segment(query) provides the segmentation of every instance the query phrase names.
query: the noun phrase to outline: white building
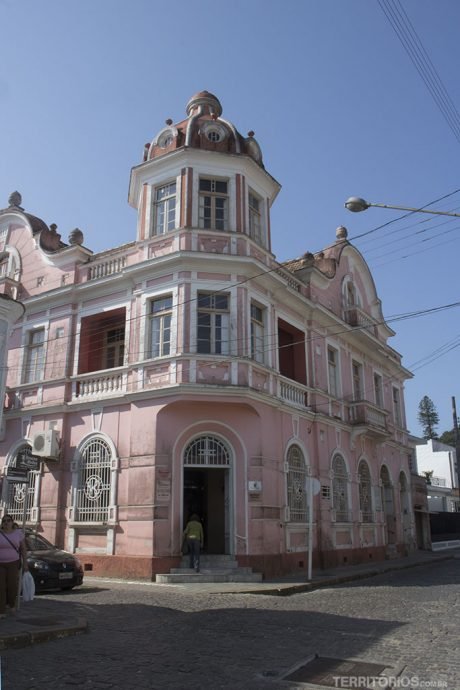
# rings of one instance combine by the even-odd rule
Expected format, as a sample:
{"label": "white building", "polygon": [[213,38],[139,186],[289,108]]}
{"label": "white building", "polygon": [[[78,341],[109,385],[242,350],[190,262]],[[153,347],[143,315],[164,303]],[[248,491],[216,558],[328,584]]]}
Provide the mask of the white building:
{"label": "white building", "polygon": [[428,504],[430,512],[455,512],[460,511],[460,502],[458,496],[458,477],[456,465],[456,453],[455,448],[432,439],[425,444],[416,446],[416,457],[418,474],[427,476]]}

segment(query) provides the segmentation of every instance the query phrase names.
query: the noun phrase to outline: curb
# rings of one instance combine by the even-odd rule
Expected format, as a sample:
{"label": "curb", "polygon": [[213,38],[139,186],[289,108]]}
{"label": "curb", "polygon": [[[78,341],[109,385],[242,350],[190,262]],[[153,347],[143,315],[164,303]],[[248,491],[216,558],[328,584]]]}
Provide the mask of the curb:
{"label": "curb", "polygon": [[411,563],[403,563],[385,566],[359,573],[353,573],[335,576],[326,577],[322,580],[299,584],[288,585],[271,589],[257,589],[241,591],[238,593],[245,594],[270,595],[273,596],[290,596],[297,593],[307,592],[326,587],[369,578],[385,573],[428,565],[454,559],[455,555],[449,554],[432,560],[422,561]]}
{"label": "curb", "polygon": [[88,624],[85,618],[75,618],[74,623],[61,626],[63,627],[52,626],[38,630],[26,631],[0,635],[0,651],[13,648],[21,648],[35,644],[79,634],[86,633],[88,628]]}

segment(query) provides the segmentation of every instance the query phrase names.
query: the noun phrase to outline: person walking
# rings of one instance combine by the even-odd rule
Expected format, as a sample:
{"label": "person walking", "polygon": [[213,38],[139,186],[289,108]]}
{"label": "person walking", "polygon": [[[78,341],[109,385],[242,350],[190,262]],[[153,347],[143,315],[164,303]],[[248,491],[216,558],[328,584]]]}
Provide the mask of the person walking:
{"label": "person walking", "polygon": [[200,570],[200,550],[202,549],[204,541],[202,525],[198,515],[193,513],[188,521],[183,534],[183,538],[187,545],[189,553],[190,563],[190,568],[195,569],[198,573]]}
{"label": "person walking", "polygon": [[24,571],[28,571],[28,567],[26,557],[27,552],[24,534],[22,530],[15,527],[13,518],[9,515],[4,515],[1,520],[0,533],[0,618],[5,618],[7,604],[12,611],[15,607],[19,584],[19,579],[21,564]]}

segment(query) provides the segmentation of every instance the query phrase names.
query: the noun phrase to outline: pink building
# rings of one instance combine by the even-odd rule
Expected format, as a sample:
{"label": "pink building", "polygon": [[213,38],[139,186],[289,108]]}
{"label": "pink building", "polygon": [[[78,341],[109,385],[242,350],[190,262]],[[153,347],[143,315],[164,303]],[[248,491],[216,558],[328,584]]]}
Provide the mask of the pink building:
{"label": "pink building", "polygon": [[251,131],[246,138],[223,117],[219,99],[205,91],[194,95],[187,105],[187,118],[176,124],[169,120],[145,149],[143,161],[130,172],[129,203],[138,210],[137,234],[130,243],[94,255],[83,243],[83,234],[75,229],[65,244],[54,227],[25,212],[19,195],[12,195],[9,208],[0,212],[0,228],[6,265],[0,283],[10,285],[27,310],[14,326],[8,345],[8,379],[0,455],[5,468],[14,465],[18,452],[28,447],[43,459],[40,472],[32,473],[27,493],[4,477],[2,508],[20,517],[27,499],[27,521],[53,541],[77,554],[92,573],[151,578],[179,564],[182,527],[191,510],[203,518],[207,554],[232,554],[239,562],[269,576],[306,570],[307,512],[306,477],[317,478],[320,491],[313,498],[313,563],[316,568],[382,559],[415,548],[403,387],[410,374],[401,364],[401,356],[386,343],[393,332],[385,323],[372,276],[361,254],[347,240],[347,229],[340,227],[324,251],[279,264],[271,251],[270,209],[281,186],[264,168],[261,150]]}

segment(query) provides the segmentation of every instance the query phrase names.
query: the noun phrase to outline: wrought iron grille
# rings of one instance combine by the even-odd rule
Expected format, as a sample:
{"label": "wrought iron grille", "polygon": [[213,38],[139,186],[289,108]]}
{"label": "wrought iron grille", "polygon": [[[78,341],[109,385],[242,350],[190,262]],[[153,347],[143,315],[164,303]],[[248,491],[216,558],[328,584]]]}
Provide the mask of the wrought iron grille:
{"label": "wrought iron grille", "polygon": [[76,494],[75,519],[80,522],[106,522],[109,516],[112,454],[108,443],[101,439],[92,439],[82,447],[78,476],[78,484]]}
{"label": "wrought iron grille", "polygon": [[344,459],[340,455],[336,455],[333,460],[332,466],[333,472],[333,505],[337,522],[348,522],[350,518],[348,502],[348,474]]}
{"label": "wrought iron grille", "polygon": [[224,443],[216,438],[211,436],[202,436],[190,443],[186,448],[184,454],[184,465],[224,466],[230,466],[230,454]]}
{"label": "wrought iron grille", "polygon": [[9,514],[18,524],[22,524],[24,513],[24,504],[26,501],[26,522],[32,521],[32,513],[34,506],[35,494],[38,472],[29,471],[29,483],[8,482],[7,487],[7,495],[5,505],[5,513]]}
{"label": "wrought iron grille", "polygon": [[289,517],[291,522],[306,522],[307,518],[307,500],[305,488],[306,486],[306,466],[303,454],[301,450],[298,446],[293,445],[289,448],[287,460],[288,464],[287,487],[288,497]]}
{"label": "wrought iron grille", "polygon": [[365,461],[361,461],[358,469],[359,483],[359,493],[360,509],[362,516],[362,521],[368,523],[373,522],[372,503],[372,496],[371,479],[368,465]]}

